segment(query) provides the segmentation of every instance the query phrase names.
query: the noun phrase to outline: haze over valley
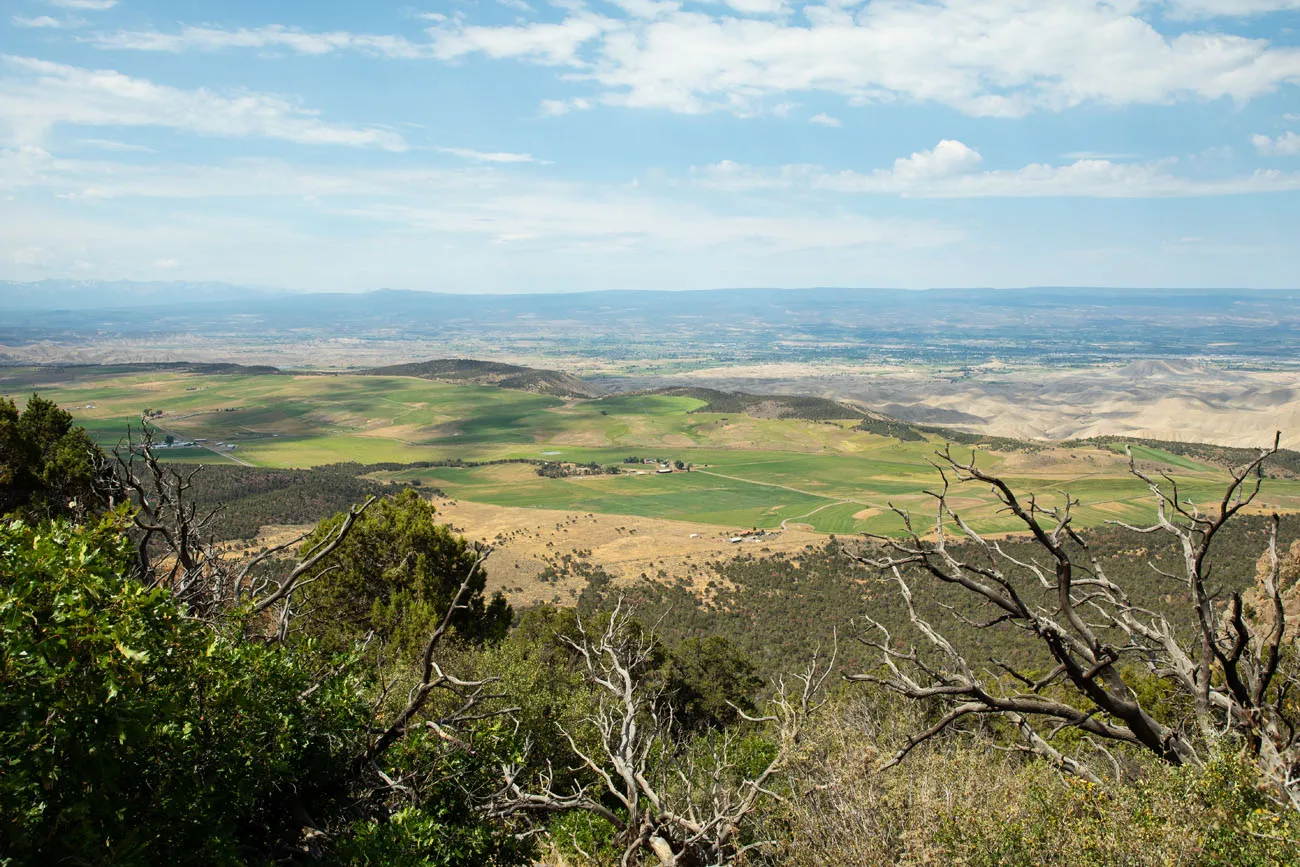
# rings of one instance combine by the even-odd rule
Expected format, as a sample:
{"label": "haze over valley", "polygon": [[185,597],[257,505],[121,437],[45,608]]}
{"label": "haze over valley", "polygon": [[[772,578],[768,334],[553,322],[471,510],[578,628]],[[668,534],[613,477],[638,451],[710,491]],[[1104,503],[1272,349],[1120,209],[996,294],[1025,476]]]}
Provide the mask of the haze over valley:
{"label": "haze over valley", "polygon": [[53,281],[43,285],[0,285],[0,305],[10,307],[0,333],[0,357],[11,363],[111,363],[153,361],[229,361],[292,368],[346,370],[438,358],[462,357],[558,369],[583,380],[596,394],[687,385],[757,393],[798,394],[842,400],[900,419],[1013,438],[1064,440],[1114,435],[1254,446],[1261,430],[1281,430],[1288,447],[1300,443],[1300,299],[1292,292],[1071,289],[980,290],[747,290],[455,296],[397,291],[352,295],[299,295],[199,284],[83,284]]}

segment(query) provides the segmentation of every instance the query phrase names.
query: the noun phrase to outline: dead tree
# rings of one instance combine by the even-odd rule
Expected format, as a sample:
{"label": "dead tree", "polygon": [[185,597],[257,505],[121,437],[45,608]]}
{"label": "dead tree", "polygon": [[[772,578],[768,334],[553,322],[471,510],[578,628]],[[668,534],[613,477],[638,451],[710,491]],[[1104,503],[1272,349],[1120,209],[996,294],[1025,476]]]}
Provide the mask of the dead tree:
{"label": "dead tree", "polygon": [[249,622],[270,622],[270,635],[283,641],[296,610],[295,594],[329,570],[323,563],[347,536],[358,518],[374,501],[373,497],[351,509],[343,521],[308,550],[300,550],[284,575],[265,569],[275,557],[301,543],[308,534],[268,549],[242,562],[229,561],[212,541],[209,533],[220,509],[201,510],[194,495],[194,483],[204,466],[188,467],[160,462],[154,450],[154,428],[144,419],[138,432],[130,430],[113,453],[114,467],[105,496],[110,506],[129,505],[134,529],[136,578],[149,586],[168,588],[194,618],[209,620],[239,615]]}
{"label": "dead tree", "polygon": [[[115,450],[111,487],[105,494],[111,506],[127,504],[135,530],[135,576],[147,585],[171,590],[190,615],[223,631],[231,640],[285,641],[298,610],[300,591],[333,569],[328,560],[375,498],[351,508],[341,523],[306,550],[297,550],[288,566],[277,571],[263,569],[278,555],[295,548],[309,532],[241,562],[225,558],[208,533],[219,511],[199,509],[194,494],[195,482],[203,468],[160,463],[154,451],[153,429],[146,421]],[[408,670],[383,680],[370,715],[371,727],[358,735],[359,750],[351,765],[363,793],[361,801],[371,803],[414,794],[410,781],[383,766],[383,757],[397,741],[416,731],[427,731],[457,749],[471,749],[461,732],[475,722],[515,711],[498,705],[502,696],[488,691],[497,678],[466,680],[445,672],[436,656],[457,614],[469,608],[474,580],[491,552],[490,546],[475,544],[475,557],[445,613],[432,627],[412,677]],[[298,698],[304,701],[347,668],[346,661],[321,670]],[[293,814],[311,840],[323,834],[295,794],[290,799]],[[405,700],[390,707],[390,698],[399,685],[409,686]],[[369,648],[373,634],[362,641],[357,653]]]}
{"label": "dead tree", "polygon": [[[354,760],[353,769],[379,780],[371,789],[368,800],[378,800],[394,795],[415,800],[416,794],[415,781],[383,768],[383,757],[394,744],[413,732],[427,731],[454,749],[474,752],[463,733],[466,728],[484,720],[514,714],[519,708],[500,706],[505,695],[488,691],[500,678],[490,677],[474,680],[462,679],[446,672],[438,661],[437,652],[450,631],[455,615],[468,609],[474,577],[493,550],[489,546],[476,542],[474,559],[444,615],[431,632],[419,657],[418,677],[409,687],[405,701],[391,715],[389,721],[372,726],[362,751]],[[381,720],[389,697],[402,679],[400,675],[384,682],[371,713],[372,719]]]}
{"label": "dead tree", "polygon": [[[1173,765],[1202,765],[1214,743],[1226,734],[1246,748],[1277,797],[1300,809],[1300,724],[1293,692],[1298,684],[1295,635],[1288,636],[1277,553],[1278,517],[1273,515],[1268,552],[1272,568],[1262,577],[1260,595],[1271,616],[1251,622],[1238,592],[1222,594],[1211,580],[1208,554],[1223,526],[1254,501],[1262,486],[1264,462],[1277,452],[1280,436],[1247,465],[1234,470],[1221,498],[1209,513],[1183,498],[1171,476],[1154,479],[1130,458],[1130,471],[1151,489],[1157,515],[1153,526],[1127,529],[1171,538],[1182,554],[1177,575],[1151,564],[1153,576],[1182,586],[1191,634],[1181,634],[1166,614],[1135,604],[1123,587],[1111,580],[1086,541],[1072,526],[1073,497],[1047,509],[1031,495],[1022,500],[1003,480],[943,450],[936,466],[942,479],[933,528],[923,536],[906,510],[894,508],[906,527],[901,539],[872,535],[873,548],[852,558],[892,577],[907,608],[910,622],[931,649],[902,651],[885,628],[872,620],[873,634],[863,640],[882,654],[881,672],[849,676],[849,680],[873,682],[908,697],[938,704],[943,714],[931,727],[912,735],[889,764],[901,762],[911,750],[964,719],[996,716],[1005,719],[1019,736],[1018,748],[1041,756],[1066,771],[1101,783],[1100,766],[1120,767],[1109,748],[1144,750]],[[917,610],[911,586],[918,573],[962,589],[993,615],[979,624],[953,609],[966,624],[987,629],[1014,629],[1053,660],[1047,675],[1033,678],[999,661],[980,668]],[[1004,509],[1027,529],[1041,559],[1013,557],[1000,542],[973,531],[949,501],[950,474],[959,483],[987,484]],[[1147,670],[1193,707],[1192,726],[1162,723],[1144,704],[1130,683],[1133,670]],[[1091,756],[1066,755],[1055,735],[1075,729],[1094,752]]]}
{"label": "dead tree", "polygon": [[[481,707],[493,700],[504,698],[503,694],[486,695],[486,688],[500,679],[465,680],[446,673],[437,660],[436,651],[448,633],[456,614],[469,608],[473,579],[492,551],[490,546],[477,542],[474,547],[475,558],[463,579],[450,605],[424,645],[419,662],[420,678],[409,690],[406,703],[387,726],[377,730],[377,736],[368,745],[360,761],[372,762],[381,755],[397,740],[417,726],[422,726],[443,740],[463,748],[469,747],[454,734],[457,729],[469,723],[515,712],[515,707],[485,711]],[[452,698],[450,708],[435,718],[420,718],[431,696],[439,689]],[[391,692],[391,686],[384,693]]]}
{"label": "dead tree", "polygon": [[504,783],[488,809],[496,817],[531,816],[580,811],[602,818],[614,827],[623,867],[648,854],[664,867],[698,867],[729,864],[745,851],[765,844],[740,841],[741,832],[763,800],[781,797],[774,789],[777,775],[786,766],[835,660],[825,665],[817,657],[791,684],[781,683],[767,716],[756,718],[741,714],[748,722],[772,725],[778,743],[776,754],[757,775],[740,775],[736,731],[715,732],[691,749],[675,743],[671,715],[660,692],[638,676],[656,648],[654,636],[634,626],[631,613],[620,601],[602,632],[593,635],[579,619],[577,640],[562,637],[577,657],[588,682],[597,690],[596,708],[586,721],[596,733],[596,748],[583,747],[576,732],[560,727],[578,768],[589,780],[557,792],[551,768],[527,780],[521,764],[502,766]]}

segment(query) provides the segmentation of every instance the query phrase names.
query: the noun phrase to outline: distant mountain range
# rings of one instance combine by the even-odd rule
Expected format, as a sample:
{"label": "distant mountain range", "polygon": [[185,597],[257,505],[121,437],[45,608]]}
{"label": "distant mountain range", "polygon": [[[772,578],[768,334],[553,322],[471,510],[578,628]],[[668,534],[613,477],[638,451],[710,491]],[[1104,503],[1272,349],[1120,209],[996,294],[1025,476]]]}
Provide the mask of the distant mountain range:
{"label": "distant mountain range", "polygon": [[422,342],[416,358],[438,354],[484,357],[583,355],[613,359],[708,358],[715,361],[842,360],[965,363],[1032,359],[1085,364],[1149,358],[1226,357],[1295,360],[1300,342],[1300,290],[1176,290],[1050,287],[1019,289],[730,289],[681,292],[615,291],[562,294],[462,295],[386,290],[357,294],[300,294],[210,283],[149,283],[48,280],[37,283],[0,283],[0,345],[109,341],[146,346],[158,335],[200,335],[206,340],[241,347],[348,341]]}
{"label": "distant mountain range", "polygon": [[185,305],[197,298],[210,302],[267,300],[288,294],[279,291],[237,286],[222,283],[154,282],[49,279],[24,283],[0,281],[0,310],[46,311],[65,310],[92,310]]}

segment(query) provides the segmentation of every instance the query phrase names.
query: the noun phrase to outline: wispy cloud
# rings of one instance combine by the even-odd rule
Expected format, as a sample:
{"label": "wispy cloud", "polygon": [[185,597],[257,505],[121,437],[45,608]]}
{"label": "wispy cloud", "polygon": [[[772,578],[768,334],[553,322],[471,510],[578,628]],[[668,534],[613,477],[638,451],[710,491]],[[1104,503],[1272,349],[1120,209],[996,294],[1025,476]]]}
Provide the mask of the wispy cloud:
{"label": "wispy cloud", "polygon": [[810,118],[808,122],[819,125],[836,128],[839,128],[843,126],[842,122],[838,119],[824,113],[820,113]]}
{"label": "wispy cloud", "polygon": [[342,51],[354,51],[402,59],[411,59],[430,56],[430,47],[414,44],[402,36],[341,32],[309,32],[279,25],[270,26],[230,30],[203,26],[190,26],[173,33],[154,31],[123,31],[95,34],[85,40],[99,48],[174,53],[189,51],[215,51],[240,48],[263,49],[279,49],[305,55],[322,55]]}
{"label": "wispy cloud", "polygon": [[52,5],[63,8],[86,11],[105,11],[114,7],[118,4],[118,0],[47,0]]}
{"label": "wispy cloud", "polygon": [[[519,25],[475,25],[456,18],[431,27],[436,56],[447,61],[476,56],[571,68],[573,77],[598,87],[600,100],[609,104],[692,113],[715,111],[756,114],[755,102],[801,92],[827,92],[857,103],[903,99],[943,104],[974,116],[1020,116],[1036,110],[1059,110],[1090,102],[1118,105],[1164,104],[1189,99],[1252,99],[1300,78],[1300,48],[1208,29],[1167,34],[1137,14],[1141,4],[1069,0],[988,0],[984,2],[897,0],[869,4],[857,10],[832,2],[802,6],[802,19],[737,18],[738,12],[712,14],[661,3],[654,17],[608,17],[576,6],[560,21]],[[682,63],[683,46],[690,46],[690,63]]]}
{"label": "wispy cloud", "polygon": [[75,143],[81,146],[105,151],[118,152],[153,153],[158,153],[155,149],[142,145],[122,142],[110,139],[94,138],[82,138]]}
{"label": "wispy cloud", "polygon": [[574,98],[565,100],[545,99],[540,102],[539,113],[544,117],[554,117],[563,115],[573,111],[581,111],[590,109],[592,105],[589,100],[582,98]]}
{"label": "wispy cloud", "polygon": [[1300,155],[1300,135],[1292,131],[1288,131],[1276,137],[1271,137],[1260,134],[1254,135],[1251,140],[1258,152],[1268,156],[1295,156]]}
{"label": "wispy cloud", "polygon": [[[374,279],[375,253],[382,250],[384,272],[393,281],[427,287],[434,271],[441,286],[536,286],[541,273],[555,286],[629,284],[647,286],[658,277],[670,277],[674,285],[706,285],[716,278],[698,272],[701,257],[738,263],[737,279],[753,280],[806,263],[845,270],[803,272],[840,277],[894,251],[936,248],[962,242],[965,232],[940,220],[870,217],[844,212],[729,210],[652,189],[538,178],[509,165],[486,164],[455,168],[369,169],[308,167],[281,160],[239,160],[218,165],[150,164],[61,158],[39,148],[0,150],[0,192],[22,196],[40,208],[0,209],[0,266],[24,258],[24,268],[67,271],[73,262],[118,273],[143,273],[161,259],[179,260],[177,271],[207,279],[244,279],[260,269],[263,284],[354,286]],[[512,257],[484,257],[485,245],[511,245]],[[80,201],[113,200],[113,207],[103,211],[79,205]],[[275,207],[250,207],[248,202],[275,203]]]}
{"label": "wispy cloud", "polygon": [[78,26],[81,22],[75,19],[57,19],[46,15],[34,17],[27,17],[20,15],[14,15],[11,20],[14,25],[18,27],[34,29],[58,29]]}
{"label": "wispy cloud", "polygon": [[1082,150],[1069,152],[1062,155],[1065,159],[1074,160],[1127,160],[1139,158],[1139,154],[1123,152],[1115,152]]}
{"label": "wispy cloud", "polygon": [[1250,17],[1291,10],[1300,9],[1300,0],[1165,0],[1164,7],[1166,15],[1175,20],[1191,20],[1221,17],[1230,18]]}
{"label": "wispy cloud", "polygon": [[[690,113],[729,111],[743,115],[762,114],[762,101],[808,91],[837,94],[855,103],[904,99],[942,104],[975,116],[1021,116],[1037,110],[1060,110],[1080,104],[1145,105],[1200,99],[1248,100],[1300,80],[1300,48],[1202,26],[1193,32],[1161,32],[1158,19],[1137,14],[1162,7],[1166,15],[1238,16],[1300,6],[1300,0],[1182,0],[1164,5],[1093,0],[984,0],[898,0],[871,3],[856,11],[836,0],[804,5],[799,16],[791,16],[781,0],[729,0],[724,11],[710,12],[667,0],[618,0],[619,14],[599,14],[582,4],[555,4],[564,11],[559,20],[474,25],[463,17],[426,13],[428,41],[412,41],[402,36],[345,32],[310,32],[280,25],[232,30],[189,26],[175,32],[122,31],[90,37],[100,48],[175,52],[245,48],[282,50],[311,55],[353,50],[387,57],[455,62],[475,56],[564,68],[568,77],[596,87],[596,102]],[[691,63],[682,63],[682,46],[690,46]]]}
{"label": "wispy cloud", "polygon": [[403,150],[407,147],[402,137],[393,131],[325,122],[317,113],[283,97],[250,92],[222,95],[206,89],[188,90],[158,84],[111,70],[91,70],[37,59],[0,55],[0,65],[7,73],[0,77],[0,131],[16,142],[41,142],[52,127],[63,125],[102,127],[159,127],[208,136],[268,138],[313,145],[335,145]]}
{"label": "wispy cloud", "polygon": [[546,160],[540,160],[528,153],[498,152],[484,152],[466,148],[442,147],[438,151],[476,162],[516,164],[521,163],[528,163],[551,164]]}
{"label": "wispy cloud", "polygon": [[834,171],[811,165],[786,165],[771,169],[756,168],[727,161],[693,169],[693,179],[698,186],[731,192],[800,189],[834,193],[933,198],[1069,197],[1074,198],[1170,198],[1272,193],[1300,190],[1300,174],[1260,170],[1247,175],[1213,178],[1191,177],[1174,173],[1175,159],[1126,164],[1096,159],[1083,159],[1065,165],[1033,164],[1015,169],[980,170],[982,155],[960,142],[946,139],[934,148],[896,159],[892,168],[870,172]]}

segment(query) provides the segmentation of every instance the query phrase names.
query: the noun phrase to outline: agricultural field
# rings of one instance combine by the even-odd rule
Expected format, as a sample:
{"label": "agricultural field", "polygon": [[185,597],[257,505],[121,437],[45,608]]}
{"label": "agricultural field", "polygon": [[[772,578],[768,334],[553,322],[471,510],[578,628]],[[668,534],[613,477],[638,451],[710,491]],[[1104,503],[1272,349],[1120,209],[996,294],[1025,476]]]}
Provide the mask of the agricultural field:
{"label": "agricultural field", "polygon": [[[693,397],[646,394],[574,399],[487,386],[450,384],[411,377],[338,374],[208,374],[177,369],[87,368],[0,368],[0,393],[18,400],[35,391],[61,404],[106,447],[112,447],[146,410],[161,433],[199,446],[167,451],[170,460],[241,463],[269,467],[306,467],[342,463],[395,465],[368,469],[373,477],[438,488],[456,499],[491,505],[662,519],[737,528],[784,529],[838,534],[897,531],[901,522],[888,506],[893,503],[932,523],[932,500],[925,492],[940,482],[929,461],[944,442],[939,434],[911,443],[854,429],[861,417],[827,421],[766,418],[698,411],[707,404]],[[1110,444],[981,452],[980,465],[999,472],[1017,489],[1037,492],[1041,502],[1059,501],[1065,491],[1082,501],[1075,518],[1082,526],[1117,519],[1142,522],[1151,516],[1149,492],[1128,474],[1122,447]],[[1134,450],[1139,463],[1177,477],[1183,495],[1201,503],[1217,495],[1226,476],[1223,468],[1142,445]],[[975,527],[991,532],[1017,530],[1015,522],[997,512],[988,490],[964,484],[955,500]],[[1268,479],[1261,500],[1271,508],[1300,511],[1300,480]],[[539,461],[620,466],[620,474],[545,478],[536,472]],[[690,464],[688,472],[658,473],[656,465],[624,463],[631,456]],[[475,466],[408,466],[451,460]]]}

